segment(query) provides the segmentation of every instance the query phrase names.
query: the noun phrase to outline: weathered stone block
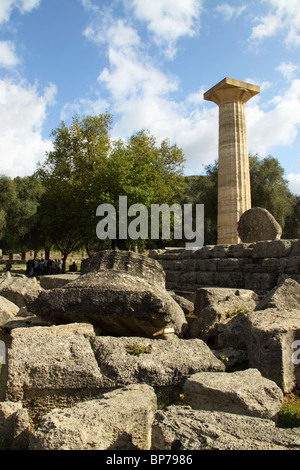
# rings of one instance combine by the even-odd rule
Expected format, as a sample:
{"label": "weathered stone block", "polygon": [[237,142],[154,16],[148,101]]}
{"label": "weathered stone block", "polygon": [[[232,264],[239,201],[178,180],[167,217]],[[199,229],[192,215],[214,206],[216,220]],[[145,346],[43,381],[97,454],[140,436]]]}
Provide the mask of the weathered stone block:
{"label": "weathered stone block", "polygon": [[252,242],[257,242],[263,240],[276,240],[281,238],[282,232],[282,228],[270,212],[263,208],[255,207],[247,210],[242,214],[238,223],[238,230],[239,236],[243,242],[251,243]]}
{"label": "weathered stone block", "polygon": [[1,447],[5,450],[28,450],[30,434],[30,425],[29,416],[25,408],[23,410],[22,404],[7,401],[5,402],[0,402],[0,441]]}
{"label": "weathered stone block", "polygon": [[247,273],[245,276],[245,288],[248,289],[262,291],[268,291],[272,289],[276,284],[275,280],[276,276],[275,274],[267,273]]}
{"label": "weathered stone block", "polygon": [[247,315],[245,328],[249,366],[258,369],[264,377],[268,378],[273,381],[286,393],[290,392],[296,387],[300,387],[300,382],[299,365],[294,364],[293,357],[295,350],[293,346],[293,342],[300,339],[300,310],[281,310],[270,308],[265,310],[252,312]]}
{"label": "weathered stone block", "polygon": [[188,284],[195,285],[196,283],[197,277],[197,273],[194,271],[187,271],[189,272],[185,272],[181,273],[180,278],[180,282],[182,282],[184,284]]}
{"label": "weathered stone block", "polygon": [[36,299],[43,290],[37,283],[36,278],[28,278],[25,276],[19,275],[17,276],[13,276],[6,278],[0,278],[0,295],[4,297],[19,307],[25,307],[31,302]]}
{"label": "weathered stone block", "polygon": [[14,318],[19,311],[20,310],[18,306],[10,301],[4,297],[0,297],[0,327],[5,323],[10,320]]}
{"label": "weathered stone block", "polygon": [[284,282],[284,280],[288,279],[292,279],[299,283],[300,285],[300,274],[281,274],[278,276],[277,283],[278,287],[280,285]]}
{"label": "weathered stone block", "polygon": [[160,263],[146,256],[129,251],[122,251],[109,250],[105,251],[101,251],[90,257],[82,261],[81,270],[81,274],[87,274],[92,272],[107,271],[106,270],[120,272],[135,276],[148,282],[159,286],[163,288],[165,287],[165,274]]}
{"label": "weathered stone block", "polygon": [[157,400],[153,389],[145,384],[131,386],[105,394],[102,399],[80,403],[67,410],[57,409],[44,416],[31,438],[30,443],[30,450],[149,450],[151,446],[151,428],[155,412],[157,408]]}
{"label": "weathered stone block", "polygon": [[[90,343],[90,339],[94,332],[89,329],[91,325],[87,326],[82,325],[65,325],[54,327],[37,327],[16,329],[12,331],[12,343],[7,352],[8,358],[7,363],[8,371],[5,400],[23,403],[24,407],[28,408],[34,420],[46,412],[58,406],[68,406],[84,399],[98,396],[103,388],[103,380]],[[81,333],[85,332],[85,336]]]}
{"label": "weathered stone block", "polygon": [[292,249],[290,255],[290,256],[295,257],[300,257],[300,239],[296,240],[293,240],[293,244]]}
{"label": "weathered stone block", "polygon": [[168,293],[166,289],[157,284],[127,273],[110,269],[83,274],[76,280],[61,288],[43,291],[36,300],[29,307],[31,311],[37,315],[55,322],[67,323],[80,322],[88,322],[99,328],[102,334],[121,336],[128,336],[137,335],[150,337],[159,330],[168,327],[173,327],[178,335],[183,336],[187,328],[187,323],[183,311]]}
{"label": "weathered stone block", "polygon": [[228,255],[232,258],[251,258],[253,249],[249,243],[239,243],[230,246]]}
{"label": "weathered stone block", "polygon": [[223,288],[227,288],[244,289],[245,285],[245,279],[242,272],[219,272],[217,276],[218,286],[219,286]]}
{"label": "weathered stone block", "polygon": [[195,265],[195,270],[197,271],[208,272],[215,272],[217,269],[217,260],[212,258],[208,258],[210,259],[204,259],[196,260]]}
{"label": "weathered stone block", "polygon": [[[222,295],[227,295],[221,300],[215,301],[203,309],[198,311],[199,303],[201,304],[201,294],[205,299],[205,291],[197,290],[195,305],[195,314],[197,317],[190,326],[190,334],[192,338],[199,338],[206,342],[211,342],[218,334],[219,325],[229,322],[233,318],[240,314],[245,314],[254,309],[258,301],[258,297],[253,291],[245,290],[234,290],[224,289],[223,292],[217,289],[217,296]],[[198,296],[198,303],[197,300],[197,294]],[[208,294],[206,298],[210,295]]]}
{"label": "weathered stone block", "polygon": [[286,263],[286,266],[285,273],[292,273],[290,274],[296,273],[294,274],[300,273],[300,256],[296,257],[289,257],[285,259]]}
{"label": "weathered stone block", "polygon": [[194,410],[189,407],[172,406],[156,412],[152,430],[152,450],[185,451],[202,450],[291,450],[300,449],[300,430],[296,428],[290,429],[277,428],[272,420],[220,412],[215,412],[199,410]]}
{"label": "weathered stone block", "polygon": [[286,240],[282,239],[284,240],[263,241],[253,244],[253,248],[252,257],[255,258],[274,258],[288,256],[291,252],[293,244],[292,240]]}
{"label": "weathered stone block", "polygon": [[276,421],[281,410],[283,399],[283,391],[272,381],[263,377],[257,369],[248,369],[231,373],[225,372],[213,373],[201,372],[193,375],[186,380],[184,388],[185,403],[195,409],[213,411],[221,411],[234,414],[251,416],[260,418],[271,419]]}
{"label": "weathered stone block", "polygon": [[228,256],[230,247],[232,245],[226,244],[222,244],[224,245],[215,245],[210,252],[211,255],[215,258],[225,258]]}
{"label": "weathered stone block", "polygon": [[169,283],[180,283],[180,279],[181,273],[177,271],[167,271],[166,274],[166,282]]}
{"label": "weathered stone block", "polygon": [[212,286],[216,285],[216,282],[217,276],[215,272],[197,272],[196,281],[197,285]]}
{"label": "weathered stone block", "polygon": [[67,273],[67,274],[45,275],[40,277],[40,286],[44,289],[51,289],[65,286],[67,284],[79,278],[81,274],[73,273]]}
{"label": "weathered stone block", "polygon": [[283,311],[291,309],[300,309],[300,284],[294,280],[288,278],[283,281],[281,285],[275,287],[260,301],[256,307],[256,310],[263,310],[269,308],[275,308],[279,309]]}
{"label": "weathered stone block", "polygon": [[222,303],[234,298],[233,303],[238,305],[239,301],[245,302],[243,301],[249,302],[248,309],[254,308],[254,306],[258,301],[258,297],[253,291],[244,289],[229,288],[215,287],[204,287],[196,289],[194,315],[199,316],[204,309],[212,304],[217,305],[224,304]]}
{"label": "weathered stone block", "polygon": [[198,339],[181,339],[174,337],[168,340],[157,339],[153,340],[139,337],[116,338],[112,337],[95,337],[93,341],[93,347],[103,379],[106,388],[116,388],[135,383],[146,383],[165,395],[173,393],[175,388],[183,384],[187,377],[191,374],[202,371],[210,371],[225,370],[224,364],[216,358],[205,343]]}
{"label": "weathered stone block", "polygon": [[287,262],[288,258],[284,257],[285,258],[266,258],[262,260],[261,266],[262,272],[271,273],[282,273],[286,272],[287,268]]}

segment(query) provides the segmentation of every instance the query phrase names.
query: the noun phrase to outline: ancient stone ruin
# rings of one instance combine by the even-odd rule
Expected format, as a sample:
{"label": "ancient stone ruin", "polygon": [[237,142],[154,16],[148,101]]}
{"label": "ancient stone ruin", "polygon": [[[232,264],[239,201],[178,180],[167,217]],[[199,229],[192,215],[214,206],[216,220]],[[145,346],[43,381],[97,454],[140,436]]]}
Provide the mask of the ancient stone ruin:
{"label": "ancient stone ruin", "polygon": [[238,232],[241,242],[249,243],[266,240],[276,240],[281,238],[282,233],[282,229],[280,225],[273,216],[270,212],[263,208],[256,207],[249,209],[242,214],[238,222]]}
{"label": "ancient stone ruin", "polygon": [[[46,276],[37,281],[24,276],[4,275],[0,278],[0,323],[1,339],[6,345],[6,359],[1,371],[0,392],[0,426],[1,446],[6,449],[53,450],[154,450],[249,449],[300,449],[300,429],[283,429],[278,423],[285,394],[300,388],[300,379],[293,341],[300,339],[300,284],[287,274],[281,277],[273,288],[264,290],[239,287],[211,287],[196,283],[191,293],[182,282],[170,289],[168,277],[167,261],[177,262],[183,267],[193,263],[193,257],[185,259],[181,251],[168,250],[161,252],[152,252],[149,256],[128,252],[100,252],[83,263],[82,274]],[[288,251],[276,250],[286,262],[292,252],[300,267],[299,241],[293,241]],[[223,253],[237,253],[240,246],[223,247]],[[269,250],[274,250],[273,242],[268,242]],[[225,257],[217,260],[231,260]]]}
{"label": "ancient stone ruin", "polygon": [[229,78],[226,78],[220,82],[204,94],[204,99],[216,103],[219,107],[219,162],[218,185],[218,244],[235,244],[240,242],[237,230],[237,223],[244,212],[251,208],[251,195],[248,148],[245,109],[245,103],[260,92],[260,88],[257,86]]}
{"label": "ancient stone ruin", "polygon": [[8,273],[0,276],[0,357],[2,364],[0,376],[0,448],[11,450],[137,450],[168,451],[219,450],[300,450],[300,428],[283,428],[279,422],[285,394],[300,391],[300,240],[281,240],[281,228],[265,209],[251,208],[249,168],[244,104],[259,91],[259,87],[226,78],[203,96],[219,105],[219,173],[218,244],[193,250],[175,249],[154,250],[147,255],[121,251],[103,251],[83,261],[80,273],[64,274],[33,279]]}

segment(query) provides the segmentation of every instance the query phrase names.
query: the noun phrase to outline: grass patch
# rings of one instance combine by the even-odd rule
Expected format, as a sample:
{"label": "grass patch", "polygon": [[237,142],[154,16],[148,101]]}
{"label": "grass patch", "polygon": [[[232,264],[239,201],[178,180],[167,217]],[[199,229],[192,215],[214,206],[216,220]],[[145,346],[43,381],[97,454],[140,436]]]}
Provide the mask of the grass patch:
{"label": "grass patch", "polygon": [[282,428],[289,428],[300,427],[300,398],[299,393],[295,393],[289,394],[285,396],[282,407],[279,417],[278,422],[278,426]]}
{"label": "grass patch", "polygon": [[126,347],[126,352],[131,355],[136,356],[138,356],[142,354],[150,354],[151,352],[151,345],[143,345],[139,343],[135,343]]}
{"label": "grass patch", "polygon": [[246,307],[236,306],[236,308],[230,311],[226,312],[226,317],[227,319],[232,318],[242,313],[249,313],[250,310]]}

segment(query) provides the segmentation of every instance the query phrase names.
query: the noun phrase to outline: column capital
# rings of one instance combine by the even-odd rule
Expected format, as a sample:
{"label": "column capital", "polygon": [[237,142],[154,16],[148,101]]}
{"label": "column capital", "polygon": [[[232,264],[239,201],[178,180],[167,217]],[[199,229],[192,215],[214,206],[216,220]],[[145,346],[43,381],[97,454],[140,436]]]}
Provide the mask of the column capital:
{"label": "column capital", "polygon": [[204,98],[205,100],[214,102],[218,105],[231,102],[238,102],[245,103],[251,98],[260,92],[260,87],[256,85],[251,84],[237,80],[229,78],[225,78],[205,93],[204,94]]}

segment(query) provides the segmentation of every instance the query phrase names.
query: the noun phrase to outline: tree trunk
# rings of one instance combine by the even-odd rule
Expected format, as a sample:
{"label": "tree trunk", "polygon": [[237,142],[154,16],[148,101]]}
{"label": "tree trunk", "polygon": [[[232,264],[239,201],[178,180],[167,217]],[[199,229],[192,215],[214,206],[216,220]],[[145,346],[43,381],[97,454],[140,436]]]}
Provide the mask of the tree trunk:
{"label": "tree trunk", "polygon": [[62,273],[64,274],[66,271],[66,264],[67,258],[69,253],[62,253]]}
{"label": "tree trunk", "polygon": [[47,247],[44,247],[45,256],[45,260],[49,260],[50,258],[50,254],[51,248]]}

